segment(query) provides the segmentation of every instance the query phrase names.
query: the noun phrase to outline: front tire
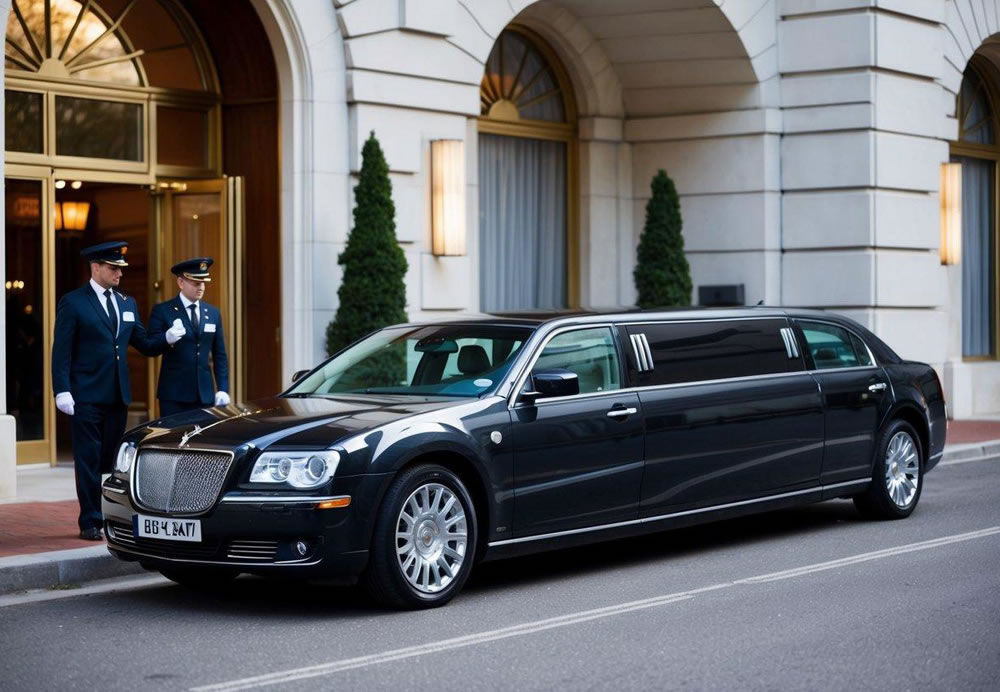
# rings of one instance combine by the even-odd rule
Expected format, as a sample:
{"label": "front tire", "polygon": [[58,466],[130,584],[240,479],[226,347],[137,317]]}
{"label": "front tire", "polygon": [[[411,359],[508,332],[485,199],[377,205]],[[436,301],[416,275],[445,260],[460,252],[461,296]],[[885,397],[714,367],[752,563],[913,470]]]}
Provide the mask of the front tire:
{"label": "front tire", "polygon": [[918,503],[922,489],[923,454],[918,435],[911,425],[901,420],[895,420],[888,425],[879,437],[873,469],[872,481],[866,491],[853,498],[856,506],[865,516],[881,519],[901,519],[910,515]]}
{"label": "front tire", "polygon": [[386,494],[377,516],[369,564],[364,577],[365,584],[376,600],[392,607],[404,609],[421,609],[443,606],[460,591],[470,573],[477,546],[477,519],[474,505],[465,486],[456,474],[441,466],[428,464],[407,469],[395,479]]}

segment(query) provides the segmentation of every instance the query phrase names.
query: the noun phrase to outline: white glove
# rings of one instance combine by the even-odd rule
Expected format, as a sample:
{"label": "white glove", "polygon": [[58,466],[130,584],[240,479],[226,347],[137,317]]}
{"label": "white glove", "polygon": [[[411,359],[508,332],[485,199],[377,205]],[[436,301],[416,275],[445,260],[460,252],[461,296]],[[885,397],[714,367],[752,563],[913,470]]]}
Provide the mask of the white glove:
{"label": "white glove", "polygon": [[179,341],[186,333],[186,329],[183,325],[182,321],[179,318],[174,320],[172,327],[166,331],[165,335],[166,341],[169,345],[172,345]]}
{"label": "white glove", "polygon": [[224,406],[229,405],[231,401],[230,397],[227,392],[223,391],[218,391],[215,395],[215,399],[214,406]]}
{"label": "white glove", "polygon": [[75,403],[72,394],[69,392],[61,392],[56,395],[55,401],[57,409],[70,416],[74,416],[74,409]]}

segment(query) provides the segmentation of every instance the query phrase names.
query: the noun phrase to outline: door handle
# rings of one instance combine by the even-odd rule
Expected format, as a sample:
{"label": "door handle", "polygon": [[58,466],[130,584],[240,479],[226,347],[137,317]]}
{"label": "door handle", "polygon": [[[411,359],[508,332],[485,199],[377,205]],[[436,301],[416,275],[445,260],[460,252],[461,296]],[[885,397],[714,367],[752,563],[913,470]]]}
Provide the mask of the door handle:
{"label": "door handle", "polygon": [[627,408],[615,408],[607,412],[606,416],[613,418],[623,418],[631,415],[636,413],[638,409],[631,407]]}
{"label": "door handle", "polygon": [[868,390],[874,393],[883,391],[887,388],[887,384],[883,382],[878,382],[868,386]]}

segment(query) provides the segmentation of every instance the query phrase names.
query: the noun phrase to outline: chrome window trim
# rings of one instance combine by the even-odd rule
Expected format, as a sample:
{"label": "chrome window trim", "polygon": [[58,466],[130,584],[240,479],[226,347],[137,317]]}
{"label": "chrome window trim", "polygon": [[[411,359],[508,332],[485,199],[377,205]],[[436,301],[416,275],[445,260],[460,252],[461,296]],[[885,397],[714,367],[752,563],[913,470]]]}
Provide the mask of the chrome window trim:
{"label": "chrome window trim", "polygon": [[490,542],[488,546],[490,548],[593,532],[662,521],[669,519],[721,510],[818,492],[823,492],[856,485],[867,484],[871,483],[871,478],[865,478],[824,486],[816,486],[801,490],[758,497],[752,499],[671,513],[613,523],[549,533]]}
{"label": "chrome window trim", "polygon": [[[621,327],[625,328],[635,325],[660,325],[762,320],[771,319],[785,319],[787,323],[805,321],[826,324],[843,329],[854,335],[864,344],[873,364],[836,368],[819,369],[815,368],[779,373],[771,373],[738,377],[654,385],[641,385],[633,387],[625,387],[605,392],[598,392],[558,397],[538,398],[533,405],[612,395],[732,382],[739,382],[802,375],[816,375],[834,372],[844,372],[866,370],[877,370],[881,367],[865,340],[853,330],[836,322],[822,319],[792,317],[785,315],[769,315],[745,317],[675,320],[651,320],[639,322],[625,322],[577,324],[556,328],[542,339],[540,346],[534,351],[527,355],[527,367],[518,371],[513,389],[506,395],[509,410],[517,407],[517,396],[533,366],[549,341],[556,336],[569,331],[606,327],[614,328]],[[792,334],[797,351],[801,354],[794,328]]]}
{"label": "chrome window trim", "polygon": [[629,336],[638,370],[643,371],[650,369],[647,364],[645,358],[645,354],[639,342],[639,334],[630,334]]}
{"label": "chrome window trim", "polygon": [[794,335],[794,331],[791,327],[787,326],[779,330],[782,338],[785,344],[787,354],[789,359],[795,359],[800,357],[798,346]]}
{"label": "chrome window trim", "polygon": [[649,371],[654,371],[655,366],[651,351],[646,334],[644,333],[639,333],[637,337],[645,359],[648,372]]}
{"label": "chrome window trim", "polygon": [[814,369],[814,371],[819,372],[840,371],[854,369],[874,367],[876,368],[881,366],[865,339],[851,328],[836,322],[819,318],[803,317],[790,317],[790,319],[796,323],[807,322],[814,322],[828,325],[840,328],[857,338],[865,347],[872,364],[867,366],[851,366],[847,368],[836,368]]}
{"label": "chrome window trim", "polygon": [[627,393],[639,393],[647,391],[655,391],[678,388],[734,382],[738,383],[748,381],[796,376],[812,375],[811,371],[801,370],[790,372],[765,374],[728,378],[656,385],[644,385],[600,392],[574,395],[562,397],[549,397],[537,399],[535,405],[579,399]]}
{"label": "chrome window trim", "polygon": [[[549,342],[557,336],[567,332],[603,328],[607,328],[611,334],[612,341],[615,342],[615,336],[613,330],[614,324],[610,322],[570,325],[554,329],[544,337],[538,347],[527,356],[524,365],[519,369],[514,381],[514,386],[507,396],[508,408],[510,409],[515,407],[517,396],[535,364]],[[622,391],[620,388],[597,394]],[[553,397],[549,399],[568,399],[572,397]],[[587,396],[587,394],[571,395],[575,397]],[[620,354],[616,347],[615,351],[616,357]]]}

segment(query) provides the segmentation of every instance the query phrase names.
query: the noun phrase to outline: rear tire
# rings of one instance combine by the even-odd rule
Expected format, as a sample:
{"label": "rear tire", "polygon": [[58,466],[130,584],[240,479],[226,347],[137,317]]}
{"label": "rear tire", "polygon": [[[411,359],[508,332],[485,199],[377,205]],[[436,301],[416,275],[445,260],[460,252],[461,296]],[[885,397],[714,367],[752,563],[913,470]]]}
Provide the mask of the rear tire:
{"label": "rear tire", "polygon": [[369,563],[362,580],[370,594],[381,603],[398,609],[425,609],[444,605],[460,591],[471,571],[477,545],[477,519],[474,505],[466,488],[458,476],[445,467],[427,464],[404,470],[391,484],[379,509],[374,532]]}
{"label": "rear tire", "polygon": [[239,572],[233,569],[208,567],[202,568],[192,567],[160,568],[160,573],[170,580],[186,588],[201,591],[211,591],[218,590],[226,586],[238,576]]}
{"label": "rear tire", "polygon": [[879,436],[873,467],[872,481],[866,491],[853,497],[854,502],[859,511],[867,517],[879,519],[903,519],[914,511],[921,495],[924,460],[919,436],[909,423],[897,419],[888,424]]}

